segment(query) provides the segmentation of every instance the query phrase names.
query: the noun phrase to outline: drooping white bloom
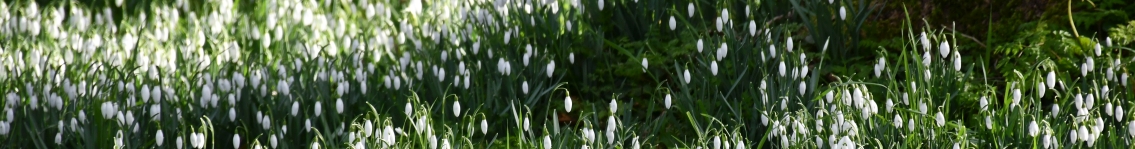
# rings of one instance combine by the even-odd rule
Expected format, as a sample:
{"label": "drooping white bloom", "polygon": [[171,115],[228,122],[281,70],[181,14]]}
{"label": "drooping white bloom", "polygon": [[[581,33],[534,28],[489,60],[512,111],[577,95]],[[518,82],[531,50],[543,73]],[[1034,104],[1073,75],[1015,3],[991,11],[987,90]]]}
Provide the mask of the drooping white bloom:
{"label": "drooping white bloom", "polygon": [[669,26],[671,30],[676,30],[676,20],[674,16],[671,16],[669,22]]}
{"label": "drooping white bloom", "polygon": [[1125,112],[1122,106],[1123,105],[1117,105],[1115,108],[1115,119],[1118,121],[1122,121],[1124,120],[1124,116]]}
{"label": "drooping white bloom", "polygon": [[175,140],[176,147],[179,148],[183,148],[184,143],[183,138],[184,137],[178,136]]}
{"label": "drooping white bloom", "polygon": [[1028,125],[1028,134],[1033,137],[1036,137],[1038,134],[1039,136],[1039,127],[1035,120],[1032,120]]}
{"label": "drooping white bloom", "polygon": [[841,6],[839,10],[839,13],[841,20],[846,20],[846,17],[847,11],[845,7],[846,6]]}
{"label": "drooping white bloom", "polygon": [[1050,71],[1047,75],[1046,80],[1046,82],[1045,82],[1048,88],[1049,87],[1051,89],[1055,87],[1056,79],[1056,75],[1054,71]]}
{"label": "drooping white bloom", "polygon": [[665,108],[670,109],[671,107],[671,100],[672,102],[671,94],[667,94],[664,98],[664,102]]}
{"label": "drooping white bloom", "polygon": [[156,145],[160,147],[163,144],[164,140],[164,135],[162,131],[161,130],[157,130],[155,134],[155,141]]}
{"label": "drooping white bloom", "polygon": [[605,2],[604,0],[599,0],[597,4],[600,11],[601,9],[601,12],[604,8]]}
{"label": "drooping white bloom", "polygon": [[720,136],[714,136],[713,143],[713,149],[720,149],[721,147],[721,141]]}
{"label": "drooping white bloom", "polygon": [[1051,116],[1054,117],[1058,117],[1060,113],[1060,109],[1058,104],[1055,104],[1051,105]]}
{"label": "drooping white bloom", "polygon": [[961,56],[956,52],[954,52],[954,55],[956,55],[953,60],[954,67],[955,71],[960,71],[962,67]]}
{"label": "drooping white bloom", "polygon": [[529,117],[528,119],[526,116],[523,122],[523,125],[525,132],[529,131],[530,125]]}
{"label": "drooping white bloom", "polygon": [[786,74],[786,69],[787,69],[785,64],[782,60],[779,64],[778,70],[778,74],[782,77],[784,77]]}
{"label": "drooping white bloom", "polygon": [[611,110],[611,114],[613,114],[617,113],[618,109],[618,104],[613,98],[609,104],[609,109]]}
{"label": "drooping white bloom", "polygon": [[522,88],[522,93],[526,95],[528,92],[528,87],[529,89],[528,83],[529,82],[525,81],[523,83],[522,81],[521,90]]}
{"label": "drooping white bloom", "polygon": [[1109,116],[1112,116],[1113,112],[1113,108],[1111,103],[1105,103],[1104,106],[1104,113]]}
{"label": "drooping white bloom", "polygon": [[992,129],[992,123],[991,116],[987,115],[985,118],[985,125],[987,129]]}
{"label": "drooping white bloom", "polygon": [[297,116],[298,112],[299,112],[299,108],[298,101],[293,101],[293,103],[291,107],[291,112],[289,113],[293,116]]}
{"label": "drooping white bloom", "polygon": [[1129,136],[1134,137],[1135,137],[1135,121],[1130,121],[1132,122],[1128,122],[1128,130]]}
{"label": "drooping white bloom", "polygon": [[694,2],[693,4],[692,2],[688,4],[687,8],[688,12],[688,16],[690,17],[694,17],[693,16],[695,12]]}
{"label": "drooping white bloom", "polygon": [[1100,56],[1102,53],[1102,47],[1098,42],[1094,47],[1095,56]]}
{"label": "drooping white bloom", "polygon": [[272,148],[276,148],[278,143],[277,136],[275,134],[271,134],[269,137],[269,141],[270,145]]}
{"label": "drooping white bloom", "polygon": [[799,85],[798,90],[799,94],[802,96],[806,93],[807,89],[807,87],[806,82],[802,81],[801,81]]}
{"label": "drooping white bloom", "polygon": [[755,20],[750,20],[749,24],[749,28],[750,34],[751,36],[755,36],[755,34],[757,31],[756,27]]}
{"label": "drooping white bloom", "polygon": [[929,51],[931,47],[931,44],[926,33],[924,32],[922,32],[919,38],[922,45],[924,51]]}
{"label": "drooping white bloom", "polygon": [[950,47],[949,42],[945,40],[943,40],[939,47],[940,51],[940,56],[944,58],[947,58],[949,55],[951,50]]}
{"label": "drooping white bloom", "polygon": [[646,71],[648,68],[648,62],[647,58],[644,57],[642,60],[641,65],[644,67],[642,67],[643,72],[647,72]]}
{"label": "drooping white bloom", "polygon": [[608,144],[612,144],[616,138],[615,139],[614,132],[616,131],[616,127],[617,123],[615,120],[614,116],[609,116],[608,118],[606,135],[608,140],[607,143]]}
{"label": "drooping white bloom", "polygon": [[483,135],[486,134],[487,134],[488,128],[487,119],[482,119],[481,123],[480,124],[481,131]]}
{"label": "drooping white bloom", "polygon": [[728,46],[726,42],[722,42],[722,44],[718,49],[716,55],[718,60],[722,59],[726,57],[728,53]]}
{"label": "drooping white bloom", "polygon": [[279,80],[277,84],[277,92],[285,96],[288,96],[290,91],[288,82],[287,82],[284,80]]}
{"label": "drooping white bloom", "polygon": [[1011,108],[1014,108],[1019,105],[1020,100],[1021,96],[1021,92],[1020,89],[1014,89],[1012,93],[1012,99]]}
{"label": "drooping white bloom", "polygon": [[885,106],[887,113],[892,112],[892,109],[894,105],[893,101],[889,98],[886,101],[885,105],[886,107]]}
{"label": "drooping white bloom", "polygon": [[574,64],[574,58],[575,60],[574,52],[569,53],[569,57],[568,55],[569,61],[570,63]]}
{"label": "drooping white bloom", "polygon": [[704,46],[703,45],[703,39],[698,39],[697,43],[696,44],[697,49],[699,53],[703,51]]}
{"label": "drooping white bloom", "polygon": [[544,149],[550,149],[552,148],[552,144],[551,139],[549,135],[545,135],[543,138],[543,145]]}
{"label": "drooping white bloom", "polygon": [[684,79],[684,83],[686,84],[690,83],[691,79],[691,76],[689,70],[687,69],[688,70],[684,70],[684,76],[683,74]]}
{"label": "drooping white bloom", "polygon": [[235,121],[236,115],[236,113],[235,108],[230,108],[229,112],[228,113],[230,120],[231,121]]}
{"label": "drooping white bloom", "polygon": [[241,139],[239,134],[234,134],[233,139],[233,144],[234,148],[239,148],[240,146],[240,141]]}
{"label": "drooping white bloom", "polygon": [[336,101],[336,110],[338,114],[342,114],[344,110],[344,104],[341,98],[338,98]]}
{"label": "drooping white bloom", "polygon": [[983,96],[979,98],[979,104],[981,111],[986,111],[988,108],[989,101],[988,101],[987,97]]}
{"label": "drooping white bloom", "polygon": [[793,52],[794,50],[794,41],[790,35],[786,40],[786,47],[788,51],[789,52]]}
{"label": "drooping white bloom", "polygon": [[461,106],[460,102],[455,100],[453,103],[453,112],[455,116],[456,117],[460,117],[461,110]]}
{"label": "drooping white bloom", "polygon": [[931,58],[932,58],[929,52],[929,50],[925,51],[924,50],[922,57],[922,62],[924,66],[925,67],[929,67],[932,61]]}
{"label": "drooping white bloom", "polygon": [[712,61],[710,65],[710,69],[712,74],[713,74],[715,77],[718,71],[718,65],[716,61]]}
{"label": "drooping white bloom", "polygon": [[724,18],[720,17],[718,17],[718,19],[717,17],[715,21],[716,23],[716,28],[718,32],[722,32],[724,28],[724,26],[726,22],[725,22]]}
{"label": "drooping white bloom", "polygon": [[314,111],[317,117],[320,116],[321,116],[322,110],[322,105],[321,101],[317,101],[314,106]]}
{"label": "drooping white bloom", "polygon": [[901,116],[897,114],[896,114],[894,118],[893,122],[896,128],[902,128],[903,126],[903,120]]}
{"label": "drooping white bloom", "polygon": [[546,73],[548,78],[551,78],[554,72],[556,66],[555,65],[555,61],[550,61],[546,68]]}
{"label": "drooping white bloom", "polygon": [[943,114],[944,113],[938,112],[935,117],[936,122],[937,126],[939,126],[940,127],[945,125],[945,118]]}
{"label": "drooping white bloom", "polygon": [[1114,46],[1112,43],[1112,41],[1110,37],[1106,37],[1105,40],[1106,47],[1107,46]]}
{"label": "drooping white bloom", "polygon": [[1045,92],[1047,89],[1046,85],[1043,83],[1037,83],[1038,98],[1040,97],[1044,97],[1045,93]]}

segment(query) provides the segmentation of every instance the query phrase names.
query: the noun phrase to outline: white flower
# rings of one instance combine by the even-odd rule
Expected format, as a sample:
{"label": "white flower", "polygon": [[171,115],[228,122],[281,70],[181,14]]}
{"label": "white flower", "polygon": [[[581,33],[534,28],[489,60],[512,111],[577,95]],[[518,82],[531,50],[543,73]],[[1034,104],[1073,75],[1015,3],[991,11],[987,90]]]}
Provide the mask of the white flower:
{"label": "white flower", "polygon": [[937,126],[939,126],[940,127],[945,125],[945,119],[944,115],[941,112],[937,112],[935,118]]}
{"label": "white flower", "polygon": [[922,56],[922,62],[925,67],[929,67],[932,61],[931,58],[932,58],[928,50],[926,52],[925,50]]}
{"label": "white flower", "polygon": [[404,108],[404,113],[408,116],[410,116],[411,115],[413,110],[411,105],[408,101],[408,104],[407,102]]}
{"label": "white flower", "polygon": [[1058,104],[1055,104],[1051,105],[1051,116],[1054,117],[1058,117],[1060,112],[1060,109]]}
{"label": "white flower", "polygon": [[1015,108],[1019,104],[1021,96],[1021,92],[1020,89],[1014,89],[1012,93],[1012,99],[1011,108]]}
{"label": "white flower", "polygon": [[730,18],[729,13],[727,9],[722,9],[721,15],[722,15],[721,17],[723,21],[723,23],[728,23],[730,22]]}
{"label": "white flower", "polygon": [[688,12],[688,16],[690,17],[694,17],[693,16],[695,12],[695,10],[694,3],[690,2],[692,3],[689,3],[687,8]]}
{"label": "white flower", "polygon": [[698,39],[697,43],[696,44],[697,49],[699,53],[703,51],[703,39]]}
{"label": "white flower", "polygon": [[569,62],[573,64],[574,64],[574,58],[575,60],[574,52],[570,52],[572,53],[569,53]]}
{"label": "white flower", "polygon": [[1035,120],[1032,120],[1028,125],[1028,134],[1033,137],[1036,137],[1039,133],[1039,127]]}
{"label": "white flower", "polygon": [[720,136],[714,136],[713,143],[713,149],[720,149],[721,145],[721,141]]}
{"label": "white flower", "polygon": [[604,9],[605,1],[603,0],[599,0],[598,2],[598,6],[599,10],[603,11],[602,10]]}
{"label": "white flower", "polygon": [[241,139],[239,134],[234,134],[233,139],[233,144],[234,148],[239,148],[240,146],[240,139]]}
{"label": "white flower", "polygon": [[793,52],[794,48],[794,41],[790,35],[786,40],[786,47],[788,51],[789,52]]}
{"label": "white flower", "polygon": [[298,101],[293,101],[293,103],[291,107],[291,115],[293,116],[297,116],[299,108]]}
{"label": "white flower", "polygon": [[716,22],[716,28],[718,32],[721,32],[724,28],[724,24],[726,23],[724,19],[723,21],[723,18],[719,17],[715,20]]}
{"label": "white flower", "polygon": [[609,109],[611,110],[611,114],[615,114],[618,110],[618,104],[613,98],[609,104]]}
{"label": "white flower", "polygon": [[957,56],[954,57],[953,62],[955,71],[960,71],[962,67],[961,57],[960,54],[956,54],[958,53],[956,51],[954,55],[958,55]]}
{"label": "white flower", "polygon": [[664,102],[665,108],[670,109],[671,107],[671,100],[672,102],[671,94],[667,94],[664,98]]}
{"label": "white flower", "polygon": [[1111,103],[1105,103],[1104,106],[1104,113],[1108,115],[1109,116],[1111,116],[1113,112],[1113,108]]}
{"label": "white flower", "polygon": [[572,100],[569,95],[568,97],[565,97],[564,101],[564,105],[565,111],[570,113],[572,109],[573,103],[572,104]]}
{"label": "white flower", "polygon": [[1044,97],[1046,89],[1047,89],[1046,85],[1042,82],[1043,83],[1037,83],[1038,98],[1043,97]]}
{"label": "white flower", "polygon": [[847,11],[845,7],[846,6],[841,6],[839,10],[839,13],[841,20],[846,20],[846,15]]}
{"label": "white flower", "polygon": [[1105,42],[1106,46],[1114,46],[1112,43],[1112,41],[1110,37],[1106,37],[1105,40],[1106,38]]}
{"label": "white flower", "polygon": [[987,129],[992,129],[992,123],[991,116],[987,115],[985,118],[985,125]]}
{"label": "white flower", "polygon": [[487,134],[488,128],[487,120],[486,119],[482,119],[480,126],[482,134]]}
{"label": "white flower", "polygon": [[272,148],[276,148],[278,143],[277,138],[278,137],[274,134],[271,134],[269,137],[269,141],[270,145]]}
{"label": "white flower", "polygon": [[311,149],[322,149],[319,143],[320,142],[312,142],[311,147]]}
{"label": "white flower", "polygon": [[798,88],[798,91],[801,96],[803,96],[807,90],[806,82],[802,81],[801,81]]}
{"label": "white flower", "polygon": [[892,110],[892,109],[894,105],[893,101],[889,98],[886,101],[885,106],[887,107],[885,107],[888,113],[893,111]]}
{"label": "white flower", "polygon": [[453,104],[453,112],[455,116],[456,117],[460,117],[461,110],[461,106],[459,102],[455,100]]}
{"label": "white flower", "polygon": [[1050,89],[1055,87],[1056,79],[1056,75],[1054,71],[1050,71],[1047,75],[1046,80],[1046,84]]}
{"label": "white flower", "polygon": [[950,50],[950,47],[949,42],[945,40],[943,40],[939,47],[940,49],[940,54],[943,58],[947,58],[947,56],[949,56],[951,48]]}
{"label": "white flower", "polygon": [[674,16],[671,16],[669,22],[669,26],[671,30],[676,30],[676,20]]}
{"label": "white flower", "polygon": [[320,116],[321,116],[322,110],[322,105],[321,101],[317,101],[314,106],[314,111],[317,117]]}
{"label": "white flower", "polygon": [[543,138],[543,145],[544,149],[550,149],[552,148],[552,144],[551,139],[549,135],[545,135]]}
{"label": "white flower", "polygon": [[429,134],[431,135],[427,138],[429,143],[430,149],[436,149],[437,147],[437,137],[435,135],[431,134]]}
{"label": "white flower", "polygon": [[718,65],[716,61],[712,61],[710,65],[710,69],[712,74],[713,74],[715,77],[718,71]]}
{"label": "white flower", "polygon": [[782,77],[784,77],[786,74],[786,69],[787,69],[785,64],[782,60],[779,64],[778,71],[779,73],[778,74]]}
{"label": "white flower", "polygon": [[1115,108],[1115,119],[1118,121],[1123,121],[1124,117],[1124,110],[1122,106],[1123,105],[1117,105]]}
{"label": "white flower", "polygon": [[647,58],[644,57],[642,60],[641,65],[644,67],[642,67],[643,72],[646,72],[646,69],[648,69],[648,62]]}
{"label": "white flower", "polygon": [[722,59],[726,57],[728,53],[728,47],[727,43],[723,42],[722,41],[722,45],[719,48],[717,52],[717,59]]}
{"label": "white flower", "polygon": [[555,61],[551,61],[546,67],[546,73],[548,78],[551,78],[555,69]]}
{"label": "white flower", "polygon": [[521,86],[522,92],[522,93],[527,94],[529,89],[529,86],[527,81],[524,81]]}
{"label": "white flower", "polygon": [[755,36],[756,31],[757,31],[755,22],[754,20],[750,20],[749,24],[749,28],[750,34],[751,36]]}
{"label": "white flower", "polygon": [[342,114],[342,113],[344,110],[344,104],[341,98],[338,98],[336,101],[336,110],[338,114]]}
{"label": "white flower", "polygon": [[902,128],[903,126],[903,120],[901,116],[897,114],[896,114],[894,118],[893,122],[896,128]]}
{"label": "white flower", "polygon": [[1133,122],[1128,122],[1128,130],[1129,136],[1135,137],[1135,121],[1131,121]]}
{"label": "white flower", "polygon": [[175,140],[176,148],[183,148],[184,143],[183,138],[184,137],[178,136]]}
{"label": "white flower", "polygon": [[529,130],[530,126],[530,123],[529,118],[525,117],[525,120],[524,118],[523,124],[525,132],[529,131],[530,129]]}
{"label": "white flower", "polygon": [[288,96],[289,94],[290,89],[289,88],[288,82],[287,82],[284,80],[279,80],[277,84],[277,92],[285,96]]}
{"label": "white flower", "polygon": [[236,113],[235,108],[230,108],[229,112],[228,113],[230,120],[231,121],[235,121],[236,115]]}
{"label": "white flower", "polygon": [[62,142],[62,132],[57,132],[57,135],[55,137],[55,144],[60,145]]}
{"label": "white flower", "polygon": [[923,50],[928,51],[929,51],[931,47],[930,43],[931,44],[926,33],[924,32],[922,32],[919,38],[923,48]]}
{"label": "white flower", "polygon": [[690,83],[691,79],[691,76],[689,70],[687,69],[688,70],[684,70],[684,76],[683,74],[685,84],[686,84]]}
{"label": "white flower", "polygon": [[1102,53],[1102,46],[1098,43],[1097,43],[1094,48],[1095,56],[1100,56]]}
{"label": "white flower", "polygon": [[159,131],[156,131],[155,138],[156,139],[155,141],[158,147],[159,145],[159,147],[163,144],[164,140],[164,135],[162,131],[161,130],[157,130]]}
{"label": "white flower", "polygon": [[1080,142],[1080,141],[1077,129],[1074,128],[1070,130],[1070,134],[1069,135],[1072,143]]}
{"label": "white flower", "polygon": [[615,130],[616,132],[616,123],[617,123],[614,118],[614,116],[609,116],[608,119],[608,125],[606,133],[606,136],[608,140],[607,144],[612,144],[616,138],[615,139],[614,132]]}

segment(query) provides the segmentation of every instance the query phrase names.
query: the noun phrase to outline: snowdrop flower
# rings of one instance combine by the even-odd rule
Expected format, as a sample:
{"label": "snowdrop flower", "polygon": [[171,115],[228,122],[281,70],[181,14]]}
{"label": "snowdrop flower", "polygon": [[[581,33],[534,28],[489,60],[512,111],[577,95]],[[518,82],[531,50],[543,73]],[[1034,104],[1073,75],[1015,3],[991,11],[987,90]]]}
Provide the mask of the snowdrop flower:
{"label": "snowdrop flower", "polygon": [[288,82],[287,82],[284,80],[279,80],[277,84],[277,92],[285,96],[288,96],[289,94],[290,89],[289,88]]}
{"label": "snowdrop flower", "polygon": [[1105,103],[1104,106],[1104,110],[1105,114],[1109,115],[1107,116],[1112,116],[1113,110],[1112,104],[1110,103]]}
{"label": "snowdrop flower", "polygon": [[749,24],[749,28],[750,34],[751,36],[755,36],[756,31],[757,33],[756,25],[754,20],[750,20]]}
{"label": "snowdrop flower", "polygon": [[675,30],[676,28],[676,20],[674,16],[671,16],[669,22],[669,26],[671,30]]}
{"label": "snowdrop flower", "polygon": [[321,101],[317,101],[315,104],[314,109],[314,111],[317,117],[320,116],[321,116],[322,110],[322,105]]}
{"label": "snowdrop flower", "polygon": [[523,124],[525,132],[529,131],[530,125],[530,123],[529,118],[525,117],[525,120],[524,118]]}
{"label": "snowdrop flower", "polygon": [[802,96],[804,95],[807,89],[806,82],[802,81],[801,81],[799,85],[798,90],[799,94]]}
{"label": "snowdrop flower", "polygon": [[896,128],[902,128],[903,126],[903,120],[901,116],[897,114],[896,114],[894,118],[893,122]]}
{"label": "snowdrop flower", "polygon": [[574,58],[575,60],[574,52],[570,52],[568,58],[569,56],[569,62],[573,64],[574,64]]}
{"label": "snowdrop flower", "polygon": [[787,69],[785,64],[782,60],[779,64],[778,74],[782,77],[784,77],[786,74],[786,69]]}
{"label": "snowdrop flower", "polygon": [[62,132],[57,132],[57,135],[55,137],[55,144],[60,145],[61,145],[62,141]]}
{"label": "snowdrop flower", "polygon": [[1095,56],[1100,56],[1102,53],[1102,46],[1098,43],[1097,43],[1094,48]]}
{"label": "snowdrop flower", "polygon": [[487,120],[486,119],[482,119],[480,126],[482,134],[485,135],[487,134],[488,128]]}
{"label": "snowdrop flower", "polygon": [[175,139],[176,148],[183,148],[184,140],[183,142],[183,137],[179,136]]}
{"label": "snowdrop flower", "polygon": [[672,102],[671,94],[667,94],[664,98],[664,102],[665,108],[670,109],[671,107],[671,100]]}
{"label": "snowdrop flower", "polygon": [[293,103],[291,107],[291,115],[293,116],[297,116],[299,108],[298,101],[293,101]]}
{"label": "snowdrop flower", "polygon": [[1045,92],[1047,88],[1045,84],[1042,82],[1037,84],[1038,98],[1043,97],[1044,97]]}
{"label": "snowdrop flower", "polygon": [[1048,88],[1049,87],[1051,89],[1055,87],[1056,79],[1056,75],[1054,71],[1050,71],[1047,75],[1046,80],[1046,82],[1045,82]]}
{"label": "snowdrop flower", "polygon": [[722,17],[718,17],[715,21],[716,21],[716,27],[718,28],[716,28],[718,32],[721,32],[723,30],[724,26],[724,25],[726,22]]}
{"label": "snowdrop flower", "polygon": [[613,98],[609,104],[609,109],[611,110],[611,114],[615,114],[618,110],[618,104]]}
{"label": "snowdrop flower", "polygon": [[710,65],[710,69],[712,74],[713,74],[715,77],[718,71],[718,65],[716,61],[712,61]]}
{"label": "snowdrop flower", "polygon": [[603,11],[602,10],[604,9],[605,1],[603,0],[599,0],[598,2],[598,6],[599,10]]}
{"label": "snowdrop flower", "polygon": [[988,101],[987,97],[983,96],[979,98],[979,105],[981,109],[981,111],[986,111],[988,108],[989,101]]}
{"label": "snowdrop flower", "polygon": [[1054,117],[1058,117],[1060,112],[1060,109],[1058,104],[1054,104],[1050,106],[1052,107],[1051,110],[1051,116]]}
{"label": "snowdrop flower", "polygon": [[1014,89],[1012,93],[1012,99],[1011,108],[1015,109],[1019,104],[1021,96],[1021,92],[1020,89]]}
{"label": "snowdrop flower", "polygon": [[555,69],[555,61],[551,61],[546,67],[546,73],[548,78],[551,78]]}
{"label": "snowdrop flower", "polygon": [[607,144],[612,144],[614,141],[616,139],[614,135],[614,131],[616,131],[616,123],[617,123],[614,118],[614,116],[609,116],[608,121],[608,125],[606,133],[607,140],[608,138]]}
{"label": "snowdrop flower", "polygon": [[1106,46],[1114,46],[1112,43],[1112,41],[1110,37],[1106,37],[1105,40],[1106,38],[1105,42]]}
{"label": "snowdrop flower", "polygon": [[992,129],[992,123],[991,116],[987,115],[985,118],[985,125],[987,129]]}
{"label": "snowdrop flower", "polygon": [[320,142],[312,142],[311,147],[311,149],[322,149],[319,143]]}
{"label": "snowdrop flower", "polygon": [[1080,141],[1077,129],[1074,128],[1070,130],[1070,134],[1069,134],[1071,141],[1069,141],[1073,143],[1077,142],[1081,142]]}
{"label": "snowdrop flower", "polygon": [[543,145],[544,149],[550,149],[552,148],[552,144],[551,139],[549,135],[545,135],[543,138]]}
{"label": "snowdrop flower", "polygon": [[565,97],[564,101],[564,105],[565,111],[570,113],[572,109],[573,103],[572,104],[572,100],[569,95],[568,97]]}
{"label": "snowdrop flower", "polygon": [[689,70],[687,69],[688,70],[684,70],[684,76],[683,74],[684,79],[684,83],[686,84],[690,83],[691,79],[691,76]]}
{"label": "snowdrop flower", "polygon": [[1135,137],[1135,121],[1131,121],[1133,122],[1128,122],[1128,130],[1129,136]]}
{"label": "snowdrop flower", "polygon": [[703,39],[698,39],[697,43],[696,44],[697,49],[699,53],[703,51]]}
{"label": "snowdrop flower", "polygon": [[938,112],[935,117],[936,122],[937,126],[941,127],[945,125],[945,119],[944,115],[940,112]]}
{"label": "snowdrop flower", "polygon": [[1117,105],[1114,112],[1115,112],[1115,119],[1118,121],[1123,121],[1124,117],[1124,110],[1122,106],[1123,105]]}
{"label": "snowdrop flower", "polygon": [[794,41],[790,35],[786,40],[786,47],[788,51],[789,52],[793,52],[794,48]]}
{"label": "snowdrop flower", "polygon": [[889,98],[886,100],[886,104],[885,106],[887,107],[885,107],[888,113],[891,112],[894,105],[893,101]]}
{"label": "snowdrop flower", "polygon": [[720,136],[714,136],[713,143],[713,149],[720,149],[721,145],[721,141]]}
{"label": "snowdrop flower", "polygon": [[718,60],[722,59],[726,57],[728,53],[728,47],[727,43],[723,42],[721,46],[721,47],[718,48],[717,54],[717,58]]}
{"label": "snowdrop flower", "polygon": [[239,148],[240,146],[240,139],[241,139],[239,134],[234,134],[233,139],[233,144],[234,148]]}
{"label": "snowdrop flower", "polygon": [[[411,115],[413,110],[411,105],[408,101],[408,104],[407,102],[404,108],[404,113],[408,116],[410,116]],[[294,107],[293,109],[295,109]]]}
{"label": "snowdrop flower", "polygon": [[925,51],[929,51],[931,47],[930,42],[926,33],[927,32],[922,32],[919,38],[923,48]]}
{"label": "snowdrop flower", "polygon": [[1028,125],[1028,134],[1033,137],[1035,137],[1039,134],[1039,130],[1038,125],[1035,120],[1032,120]]}
{"label": "snowdrop flower", "polygon": [[943,58],[947,58],[947,56],[949,56],[951,50],[950,47],[949,42],[945,40],[943,40],[939,47],[940,49],[940,54]]}
{"label": "snowdrop flower", "polygon": [[846,15],[847,11],[845,7],[846,6],[841,6],[839,10],[839,13],[841,20],[846,20]]}
{"label": "snowdrop flower", "polygon": [[235,108],[230,108],[229,112],[228,113],[230,120],[231,121],[235,121],[236,115],[236,113]]}
{"label": "snowdrop flower", "polygon": [[641,65],[644,67],[642,67],[643,72],[646,72],[646,69],[648,69],[648,63],[647,58],[644,57],[642,60]]}
{"label": "snowdrop flower", "polygon": [[459,102],[455,100],[453,104],[453,112],[455,116],[456,117],[460,117],[461,110],[461,106]]}
{"label": "snowdrop flower", "polygon": [[924,66],[925,67],[929,67],[932,61],[931,58],[932,58],[928,50],[926,52],[925,50],[922,56],[922,62]]}
{"label": "snowdrop flower", "polygon": [[687,8],[688,12],[688,16],[690,17],[694,17],[693,16],[695,12],[695,10],[694,3],[690,2],[692,3],[689,3]]}
{"label": "snowdrop flower", "polygon": [[342,113],[344,110],[344,104],[341,98],[338,98],[336,101],[336,110],[338,114],[342,114]]}
{"label": "snowdrop flower", "polygon": [[956,55],[953,60],[954,67],[955,71],[960,71],[962,67],[961,56],[956,52],[954,52],[954,55]]}
{"label": "snowdrop flower", "polygon": [[522,93],[526,95],[528,93],[529,87],[528,82],[526,81],[524,81],[521,86],[522,92]]}

